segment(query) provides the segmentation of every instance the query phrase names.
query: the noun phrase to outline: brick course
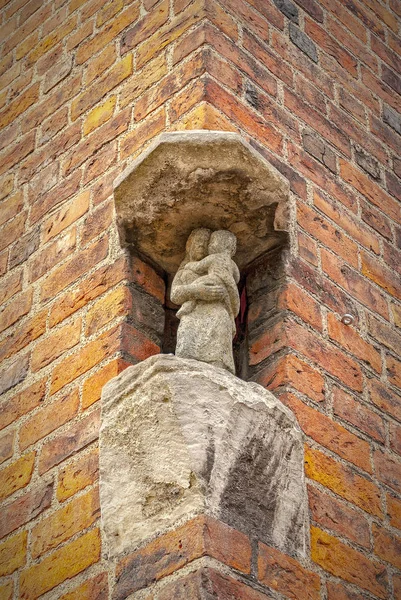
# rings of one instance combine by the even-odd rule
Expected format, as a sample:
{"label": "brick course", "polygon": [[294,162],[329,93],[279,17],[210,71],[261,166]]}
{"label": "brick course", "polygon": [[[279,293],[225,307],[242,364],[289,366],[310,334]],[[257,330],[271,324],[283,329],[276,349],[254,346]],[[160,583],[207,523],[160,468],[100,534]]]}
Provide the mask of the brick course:
{"label": "brick course", "polygon": [[[400,36],[400,0],[172,0],[1,0],[0,5],[0,304],[0,463],[0,598],[36,598],[43,594],[66,600],[124,598],[133,581],[126,588],[121,574],[129,565],[137,585],[150,587],[146,600],[212,596],[256,600],[273,597],[342,600],[397,598],[401,593],[400,535],[401,511],[401,287]],[[168,278],[139,256],[128,257],[118,243],[112,195],[113,180],[160,132],[186,129],[220,129],[239,132],[289,180],[291,188],[290,236],[287,246],[245,275],[248,298],[248,377],[271,389],[295,412],[304,434],[313,549],[303,564],[237,532],[221,535],[227,526],[211,521],[208,539],[198,521],[180,529],[193,552],[175,548],[178,532],[167,533],[118,565],[101,555],[97,500],[99,403],[102,385],[124,369],[172,344],[174,329],[169,330]],[[351,327],[340,322],[346,312],[355,316]],[[236,553],[226,545],[230,538]]]}

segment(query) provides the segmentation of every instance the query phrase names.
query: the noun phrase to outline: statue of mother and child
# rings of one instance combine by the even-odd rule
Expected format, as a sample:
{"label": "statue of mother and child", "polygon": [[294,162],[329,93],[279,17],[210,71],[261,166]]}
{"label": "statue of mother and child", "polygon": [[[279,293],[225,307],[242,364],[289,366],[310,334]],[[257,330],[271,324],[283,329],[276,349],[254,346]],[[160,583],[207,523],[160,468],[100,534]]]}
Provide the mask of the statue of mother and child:
{"label": "statue of mother and child", "polygon": [[232,258],[236,251],[236,236],[227,230],[212,231],[205,228],[199,228],[192,231],[186,243],[186,254],[172,282],[171,301],[182,306],[177,313],[180,322],[177,334],[176,357],[189,358],[215,365],[235,373],[232,345],[232,340],[235,334],[235,318],[239,311],[240,302],[237,285],[240,277],[239,269]]}

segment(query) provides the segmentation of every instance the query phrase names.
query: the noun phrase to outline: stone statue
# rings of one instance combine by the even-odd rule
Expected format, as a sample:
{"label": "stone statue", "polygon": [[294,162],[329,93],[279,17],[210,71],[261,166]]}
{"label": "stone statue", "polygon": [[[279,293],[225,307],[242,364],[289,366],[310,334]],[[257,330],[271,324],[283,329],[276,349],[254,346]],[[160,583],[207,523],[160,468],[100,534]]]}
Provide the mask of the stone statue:
{"label": "stone statue", "polygon": [[232,259],[236,251],[236,236],[227,230],[212,231],[200,227],[191,233],[186,243],[186,255],[178,270],[172,283],[171,294],[172,301],[182,305],[177,315],[180,320],[177,335],[176,357],[189,358],[215,365],[235,373],[232,345],[232,340],[235,334],[235,318],[239,311],[239,296],[237,286],[240,276],[238,267]]}

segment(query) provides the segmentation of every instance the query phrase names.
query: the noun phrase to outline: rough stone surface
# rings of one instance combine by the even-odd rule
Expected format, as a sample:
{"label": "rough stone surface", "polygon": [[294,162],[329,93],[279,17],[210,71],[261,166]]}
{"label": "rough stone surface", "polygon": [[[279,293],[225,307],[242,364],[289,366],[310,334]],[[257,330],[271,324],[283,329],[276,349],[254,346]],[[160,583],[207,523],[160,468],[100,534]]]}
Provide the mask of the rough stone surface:
{"label": "rough stone surface", "polygon": [[383,109],[383,121],[395,130],[399,134],[401,135],[401,115],[391,108],[384,104]]}
{"label": "rough stone surface", "polygon": [[278,9],[286,16],[295,23],[298,24],[299,20],[299,12],[297,6],[293,4],[290,0],[273,0]]}
{"label": "rough stone surface", "polygon": [[157,355],[127,369],[104,387],[102,398],[102,422],[100,436],[100,488],[103,532],[106,551],[112,556],[133,548],[147,539],[197,514],[208,514],[289,554],[304,557],[307,545],[307,504],[304,480],[302,436],[293,414],[269,392],[256,383],[245,383],[226,371],[200,362],[168,355]]}
{"label": "rough stone surface", "polygon": [[289,185],[282,175],[235,132],[198,131],[163,133],[114,183],[114,193],[120,237],[123,245],[132,247],[138,252],[145,255],[169,273],[175,273],[184,256],[185,242],[192,230],[199,227],[230,230],[238,239],[237,262],[241,269],[267,250],[281,243],[287,229],[287,219]]}
{"label": "rough stone surface", "polygon": [[232,340],[236,332],[235,319],[239,311],[240,303],[237,285],[240,277],[239,270],[232,258],[236,250],[236,238],[232,233],[224,230],[212,232],[204,228],[198,228],[191,233],[186,243],[186,255],[172,283],[171,294],[172,301],[182,305],[176,316],[180,319],[177,336],[176,356],[198,360],[224,368],[235,374]]}

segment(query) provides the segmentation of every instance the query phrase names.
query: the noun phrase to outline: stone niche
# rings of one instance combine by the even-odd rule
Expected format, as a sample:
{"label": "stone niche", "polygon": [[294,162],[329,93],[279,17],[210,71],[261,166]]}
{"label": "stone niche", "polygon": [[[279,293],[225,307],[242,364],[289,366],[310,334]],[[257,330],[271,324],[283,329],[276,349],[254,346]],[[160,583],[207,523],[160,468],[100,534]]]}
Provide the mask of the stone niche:
{"label": "stone niche", "polygon": [[[102,420],[100,434],[100,489],[104,546],[110,557],[133,549],[147,540],[198,514],[208,514],[285,552],[298,557],[304,556],[308,545],[308,514],[304,476],[302,434],[294,416],[275,396],[257,384],[244,382],[224,369],[195,360],[161,354],[127,369],[105,386],[102,396]],[[236,133],[201,131],[164,133],[115,182],[115,201],[121,245],[173,276],[183,258],[188,235],[198,227],[229,230],[237,236],[236,262],[242,270],[271,249],[281,245],[286,237],[289,184],[282,176]]]}
{"label": "stone niche", "polygon": [[186,131],[180,132],[164,133],[122,173],[115,183],[114,194],[119,234],[122,246],[146,258],[170,275],[175,273],[184,255],[185,243],[191,231],[198,227],[206,227],[213,230],[227,229],[237,236],[237,253],[235,259],[241,271],[245,269],[251,262],[271,249],[282,244],[288,228],[288,204],[289,186],[288,181],[237,133],[214,131]]}

